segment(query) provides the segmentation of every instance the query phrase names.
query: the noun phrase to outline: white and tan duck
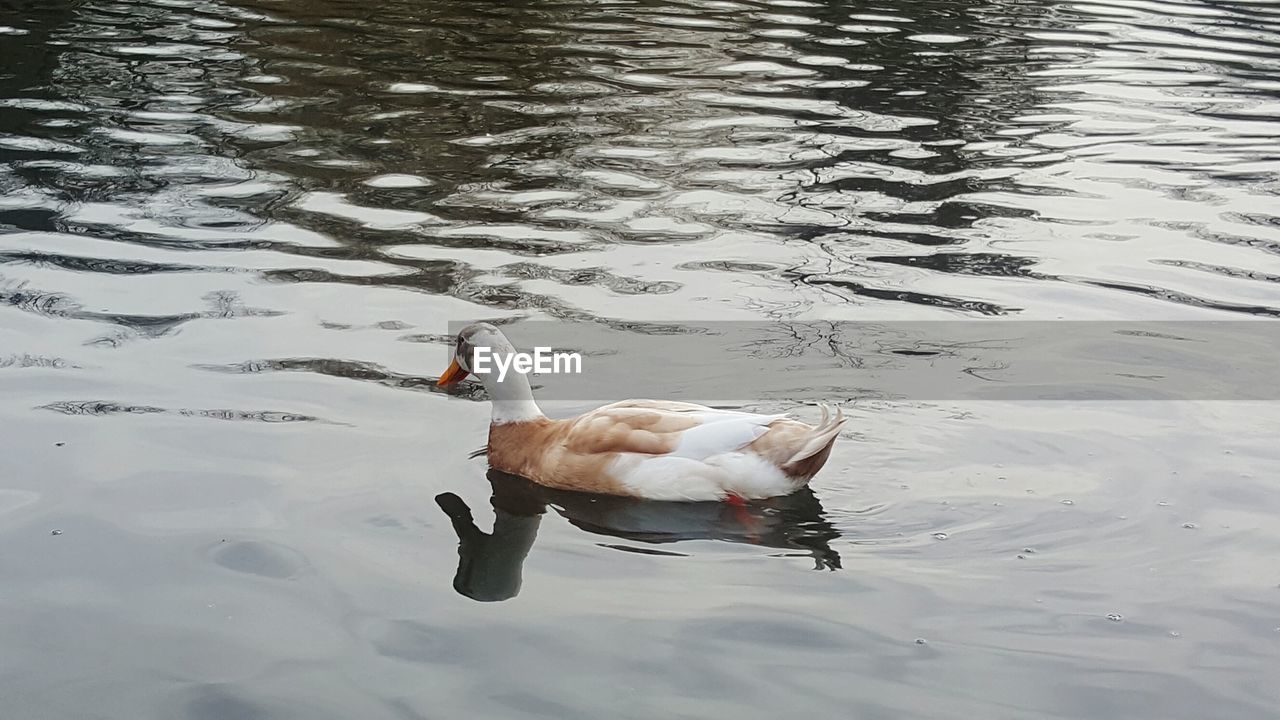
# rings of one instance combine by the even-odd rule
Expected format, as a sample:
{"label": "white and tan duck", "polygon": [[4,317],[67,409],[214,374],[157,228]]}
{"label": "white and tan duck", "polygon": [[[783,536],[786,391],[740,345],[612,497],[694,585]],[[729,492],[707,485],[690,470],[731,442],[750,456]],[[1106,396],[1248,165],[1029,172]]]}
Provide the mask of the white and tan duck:
{"label": "white and tan duck", "polygon": [[[821,420],[816,427],[779,415],[767,415],[716,409],[691,403],[628,399],[567,419],[547,419],[536,403],[526,374],[510,371],[500,383],[497,372],[476,373],[493,403],[488,445],[489,466],[551,488],[670,501],[752,500],[787,495],[806,485],[824,465],[845,418],[838,408],[833,417],[824,406]],[[466,326],[457,337],[454,359],[438,381],[439,386],[453,385],[473,373],[471,361],[477,348],[487,348],[491,357],[511,355],[517,350],[498,328],[485,322]]]}

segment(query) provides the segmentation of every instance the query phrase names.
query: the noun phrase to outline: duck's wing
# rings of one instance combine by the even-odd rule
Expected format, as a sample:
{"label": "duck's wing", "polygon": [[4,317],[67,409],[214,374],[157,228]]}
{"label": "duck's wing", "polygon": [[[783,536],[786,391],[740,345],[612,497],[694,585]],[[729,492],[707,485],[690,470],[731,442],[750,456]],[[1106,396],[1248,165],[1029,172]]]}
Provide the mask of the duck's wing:
{"label": "duck's wing", "polygon": [[702,459],[722,453],[735,451],[751,443],[765,433],[771,423],[784,419],[786,415],[768,415],[720,410],[694,404],[662,401],[630,400],[605,406],[585,414],[575,420],[566,435],[565,448],[573,453],[637,453],[645,455],[668,455],[692,459]]}
{"label": "duck's wing", "polygon": [[[730,418],[717,413],[707,414],[688,407],[675,410],[657,409],[650,406],[615,406],[597,409],[579,417],[568,427],[561,448],[546,458],[546,475],[558,474],[557,485],[572,489],[587,489],[581,479],[589,476],[606,478],[613,493],[659,500],[718,500],[726,494],[725,480],[733,473],[714,459],[732,455],[747,457],[742,449],[768,432],[770,423],[778,418],[742,413]],[[773,471],[779,481],[783,480],[782,473]]]}

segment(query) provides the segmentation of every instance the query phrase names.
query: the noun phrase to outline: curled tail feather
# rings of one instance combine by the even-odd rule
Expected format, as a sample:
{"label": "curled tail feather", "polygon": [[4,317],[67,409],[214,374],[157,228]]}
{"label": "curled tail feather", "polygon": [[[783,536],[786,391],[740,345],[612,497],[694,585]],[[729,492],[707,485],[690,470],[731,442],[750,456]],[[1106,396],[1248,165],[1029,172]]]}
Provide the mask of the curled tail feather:
{"label": "curled tail feather", "polygon": [[812,477],[825,463],[835,439],[846,421],[842,411],[837,405],[834,417],[826,405],[821,406],[822,416],[817,426],[814,427],[805,443],[783,464],[783,470],[792,477],[807,478]]}

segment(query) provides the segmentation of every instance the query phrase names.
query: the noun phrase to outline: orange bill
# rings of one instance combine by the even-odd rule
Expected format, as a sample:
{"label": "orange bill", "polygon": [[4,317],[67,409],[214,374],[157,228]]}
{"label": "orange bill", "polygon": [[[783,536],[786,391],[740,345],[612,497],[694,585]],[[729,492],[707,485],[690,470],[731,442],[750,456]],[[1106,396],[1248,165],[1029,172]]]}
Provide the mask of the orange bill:
{"label": "orange bill", "polygon": [[466,377],[469,373],[461,367],[455,358],[451,362],[447,369],[439,378],[437,384],[438,387],[445,387],[457,383]]}

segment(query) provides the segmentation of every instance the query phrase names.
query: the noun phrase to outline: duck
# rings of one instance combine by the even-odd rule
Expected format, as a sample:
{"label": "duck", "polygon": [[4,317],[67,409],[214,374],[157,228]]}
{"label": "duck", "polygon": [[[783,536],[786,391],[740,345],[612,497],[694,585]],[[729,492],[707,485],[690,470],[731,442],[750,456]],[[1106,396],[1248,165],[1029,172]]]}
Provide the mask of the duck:
{"label": "duck", "polygon": [[619,401],[570,418],[554,419],[545,416],[535,401],[527,374],[511,371],[501,376],[492,363],[476,363],[477,349],[485,349],[489,358],[514,357],[518,350],[494,324],[482,322],[467,325],[457,334],[451,362],[436,383],[443,389],[474,375],[483,385],[492,404],[487,450],[489,467],[552,489],[676,502],[723,501],[739,503],[788,495],[806,487],[827,461],[846,418],[838,406],[833,414],[824,404],[821,419],[815,426],[794,419],[788,414],[763,414],[715,408],[686,402],[640,399]]}

